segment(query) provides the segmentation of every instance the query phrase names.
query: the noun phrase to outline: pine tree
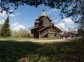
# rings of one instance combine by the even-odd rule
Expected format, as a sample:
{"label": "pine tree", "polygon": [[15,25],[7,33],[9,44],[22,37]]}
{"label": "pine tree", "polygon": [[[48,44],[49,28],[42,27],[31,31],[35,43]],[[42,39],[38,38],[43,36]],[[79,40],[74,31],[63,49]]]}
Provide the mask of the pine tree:
{"label": "pine tree", "polygon": [[5,22],[2,27],[1,30],[0,36],[3,37],[7,37],[11,36],[11,34],[9,22],[9,17],[7,17],[7,20],[6,18]]}

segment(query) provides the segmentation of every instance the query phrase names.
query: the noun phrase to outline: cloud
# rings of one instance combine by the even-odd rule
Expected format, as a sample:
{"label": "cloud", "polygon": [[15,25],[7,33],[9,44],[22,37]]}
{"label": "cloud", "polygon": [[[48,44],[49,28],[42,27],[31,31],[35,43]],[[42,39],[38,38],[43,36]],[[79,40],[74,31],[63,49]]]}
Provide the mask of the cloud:
{"label": "cloud", "polygon": [[[8,15],[5,10],[4,12],[3,10],[2,14],[0,11],[0,17],[6,18]],[[14,14],[10,14],[9,16],[14,17]],[[13,12],[12,8],[10,11],[9,9],[9,12]],[[1,12],[1,7],[0,10]]]}
{"label": "cloud", "polygon": [[55,14],[57,11],[57,9],[52,9],[46,12],[49,14]]}
{"label": "cloud", "polygon": [[14,12],[14,10],[12,9],[10,9],[9,12]]}
{"label": "cloud", "polygon": [[14,14],[10,14],[9,16],[14,17]]}
{"label": "cloud", "polygon": [[[14,14],[12,13],[8,16],[14,17]],[[14,12],[14,10],[12,9],[10,9],[9,12]]]}
{"label": "cloud", "polygon": [[73,24],[74,22],[69,18],[64,18],[63,21],[68,24]]}
{"label": "cloud", "polygon": [[22,25],[17,25],[19,26],[15,26],[13,30],[17,30],[24,29],[26,28]]}
{"label": "cloud", "polygon": [[16,21],[13,25],[12,23],[12,29],[13,31],[17,31],[21,29],[26,29],[26,27],[22,25],[17,22]]}
{"label": "cloud", "polygon": [[0,20],[0,24],[3,24],[5,21],[6,20]]}
{"label": "cloud", "polygon": [[0,11],[0,17],[5,17],[7,15],[5,10],[4,12],[3,10],[2,14]]}
{"label": "cloud", "polygon": [[68,31],[68,29],[66,28],[64,23],[60,23],[55,25],[56,26],[62,30],[63,31]]}
{"label": "cloud", "polygon": [[18,26],[19,25],[18,22],[13,23],[15,24],[11,24],[14,26]]}

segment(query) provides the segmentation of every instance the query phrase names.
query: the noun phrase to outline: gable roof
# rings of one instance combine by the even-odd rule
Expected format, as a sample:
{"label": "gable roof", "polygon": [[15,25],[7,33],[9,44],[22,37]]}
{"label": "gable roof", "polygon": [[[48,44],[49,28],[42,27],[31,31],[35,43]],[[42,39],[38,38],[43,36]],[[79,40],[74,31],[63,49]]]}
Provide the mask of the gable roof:
{"label": "gable roof", "polygon": [[47,16],[41,16],[37,19],[40,21],[44,20],[46,17],[51,23],[52,20]]}
{"label": "gable roof", "polygon": [[53,26],[57,31],[61,32],[63,31],[59,28],[55,26]]}

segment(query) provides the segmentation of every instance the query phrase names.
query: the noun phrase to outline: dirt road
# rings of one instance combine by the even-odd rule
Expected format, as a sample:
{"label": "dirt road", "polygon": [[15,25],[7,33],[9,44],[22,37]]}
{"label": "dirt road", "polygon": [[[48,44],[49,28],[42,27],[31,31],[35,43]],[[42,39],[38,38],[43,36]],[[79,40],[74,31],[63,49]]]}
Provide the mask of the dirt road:
{"label": "dirt road", "polygon": [[[30,39],[28,40],[23,40],[26,41],[36,42],[40,42],[43,43],[41,42],[45,43],[58,42],[68,42],[68,40],[66,39],[51,39],[53,40],[49,39],[51,40],[47,39]],[[20,39],[19,41],[21,41]],[[23,41],[22,40],[22,42],[23,42]]]}

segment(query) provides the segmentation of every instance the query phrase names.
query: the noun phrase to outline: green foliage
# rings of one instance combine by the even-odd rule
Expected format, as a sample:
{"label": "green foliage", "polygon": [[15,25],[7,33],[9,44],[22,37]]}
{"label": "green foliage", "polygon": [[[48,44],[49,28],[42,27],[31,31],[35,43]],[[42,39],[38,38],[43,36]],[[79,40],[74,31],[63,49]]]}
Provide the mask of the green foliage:
{"label": "green foliage", "polygon": [[27,30],[24,30],[23,29],[16,31],[12,31],[12,37],[25,38],[30,38],[34,36]]}
{"label": "green foliage", "polygon": [[5,22],[2,27],[1,29],[0,36],[3,37],[7,37],[11,36],[11,34],[9,22],[9,16],[5,21]]}
{"label": "green foliage", "polygon": [[0,32],[1,30],[1,29],[3,25],[4,24],[0,24]]}

